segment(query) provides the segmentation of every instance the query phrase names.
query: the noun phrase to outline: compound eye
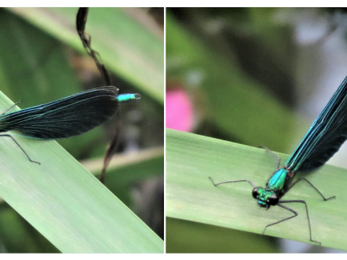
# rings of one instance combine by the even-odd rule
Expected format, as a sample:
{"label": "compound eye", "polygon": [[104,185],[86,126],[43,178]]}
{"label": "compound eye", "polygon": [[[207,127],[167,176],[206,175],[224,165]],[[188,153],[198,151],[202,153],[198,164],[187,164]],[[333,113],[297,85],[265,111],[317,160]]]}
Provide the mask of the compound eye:
{"label": "compound eye", "polygon": [[259,193],[259,188],[257,187],[253,189],[252,194],[253,198],[256,199],[258,197]]}
{"label": "compound eye", "polygon": [[272,205],[277,205],[279,201],[279,199],[276,194],[274,194],[270,197],[269,198],[269,204]]}

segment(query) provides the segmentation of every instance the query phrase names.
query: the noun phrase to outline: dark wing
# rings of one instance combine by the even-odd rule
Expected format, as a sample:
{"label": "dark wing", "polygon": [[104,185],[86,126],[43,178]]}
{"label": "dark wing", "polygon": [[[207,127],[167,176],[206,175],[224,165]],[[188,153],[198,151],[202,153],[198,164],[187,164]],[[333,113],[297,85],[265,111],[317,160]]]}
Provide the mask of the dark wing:
{"label": "dark wing", "polygon": [[19,132],[28,137],[43,139],[59,139],[81,134],[101,124],[109,119],[118,109],[118,102],[117,97],[118,89],[115,87],[101,87],[78,93],[74,95],[48,103],[24,109],[4,115],[0,117],[0,132],[14,130]]}
{"label": "dark wing", "polygon": [[291,170],[295,172],[299,170],[312,170],[323,165],[328,159],[336,153],[347,138],[347,77],[346,77],[328,103],[320,114],[313,123],[306,135],[286,163],[286,165],[290,167]]}

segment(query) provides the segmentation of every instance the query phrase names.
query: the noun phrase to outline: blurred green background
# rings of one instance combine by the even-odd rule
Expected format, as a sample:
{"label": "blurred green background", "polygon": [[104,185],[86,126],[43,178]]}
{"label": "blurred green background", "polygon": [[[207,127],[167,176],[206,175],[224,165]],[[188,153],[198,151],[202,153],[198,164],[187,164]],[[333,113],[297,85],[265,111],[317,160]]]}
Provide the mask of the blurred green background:
{"label": "blurred green background", "polygon": [[[346,29],[346,12],[340,9],[282,8],[168,8],[166,17],[167,83],[166,118],[175,109],[175,99],[170,103],[169,94],[180,89],[190,100],[192,117],[190,127],[183,130],[216,138],[257,147],[262,144],[274,151],[290,154],[346,75],[347,56]],[[272,237],[237,231],[168,217],[166,238],[167,252],[327,252],[327,249],[297,242],[279,240]],[[345,145],[330,163],[343,166],[343,157],[346,153]],[[271,173],[262,173],[264,182],[256,185],[264,185]],[[170,163],[167,163],[166,175],[170,176]],[[188,111],[182,111],[182,115],[176,118],[184,118]],[[168,122],[175,128],[175,122]],[[170,181],[165,184],[170,188]],[[250,194],[248,200],[253,200]]]}
{"label": "blurred green background", "polygon": [[[164,39],[163,30],[164,12],[163,8],[144,9],[132,8],[90,8],[86,29],[92,40],[92,48],[98,51],[106,67],[110,71],[115,86],[119,88],[121,93],[141,93],[141,100],[122,105],[119,113],[103,125],[83,135],[59,141],[62,146],[98,177],[100,173],[106,148],[115,133],[117,123],[120,124],[120,142],[114,159],[111,163],[107,172],[105,185],[162,238],[164,233],[163,218],[164,197],[163,186],[164,160],[164,108]],[[15,102],[21,100],[19,107],[23,108],[55,100],[91,88],[103,86],[103,82],[93,60],[86,54],[75,28],[75,21],[78,8],[0,8],[1,27],[0,32],[0,77],[1,91]],[[56,248],[41,235],[5,202],[0,202],[0,252],[57,252]]]}

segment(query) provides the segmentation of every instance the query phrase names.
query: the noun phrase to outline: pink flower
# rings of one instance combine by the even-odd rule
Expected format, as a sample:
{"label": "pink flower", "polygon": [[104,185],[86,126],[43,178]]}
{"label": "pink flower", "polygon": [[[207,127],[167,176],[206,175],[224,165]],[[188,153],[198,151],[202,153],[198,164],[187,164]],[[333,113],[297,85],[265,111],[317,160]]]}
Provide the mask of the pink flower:
{"label": "pink flower", "polygon": [[185,131],[187,132],[192,131],[193,125],[193,111],[191,102],[187,94],[184,90],[179,88],[174,88],[176,89],[171,89],[166,91],[166,127],[169,128],[181,131]]}

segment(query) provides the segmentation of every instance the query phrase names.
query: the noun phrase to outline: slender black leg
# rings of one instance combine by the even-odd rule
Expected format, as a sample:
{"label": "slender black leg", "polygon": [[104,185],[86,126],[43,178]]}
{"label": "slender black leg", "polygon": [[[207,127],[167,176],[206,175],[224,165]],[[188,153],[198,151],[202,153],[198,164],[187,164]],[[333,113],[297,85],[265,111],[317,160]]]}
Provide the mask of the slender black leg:
{"label": "slender black leg", "polygon": [[281,160],[278,156],[269,149],[267,147],[263,146],[259,146],[259,148],[263,148],[264,149],[274,157],[275,157],[275,158],[277,161],[277,165],[276,169],[279,170],[280,166]]}
{"label": "slender black leg", "polygon": [[11,135],[7,134],[1,134],[0,136],[9,137],[13,140],[16,144],[23,152],[27,157],[28,158],[30,162],[39,164],[40,166],[40,162],[39,162],[32,160],[22,147],[20,145]]}
{"label": "slender black leg", "polygon": [[213,177],[209,177],[209,178],[214,186],[218,186],[223,184],[232,183],[243,182],[247,182],[255,188],[256,186],[249,180],[240,180],[232,181],[228,181],[217,183],[214,182],[212,178]]}
{"label": "slender black leg", "polygon": [[285,206],[280,203],[303,203],[305,206],[307,217],[309,230],[310,240],[312,242],[317,243],[320,245],[322,244],[318,241],[312,239],[312,237],[310,221],[307,204],[306,203],[304,200],[289,200],[287,201],[280,201],[279,205],[278,203],[277,205],[293,213],[294,215],[276,222],[272,223],[268,225],[264,228],[263,235],[265,232],[267,227],[275,225],[298,216],[298,213],[292,209]]}
{"label": "slender black leg", "polygon": [[318,195],[319,193],[320,195],[323,199],[325,201],[329,200],[333,198],[336,198],[336,196],[332,196],[328,198],[325,198],[325,197],[312,183],[305,178],[300,178],[297,180],[289,186],[286,192],[287,192],[295,185],[299,182],[299,181],[304,180],[316,191],[317,191]]}
{"label": "slender black leg", "polygon": [[283,205],[279,204],[276,205],[279,206],[287,210],[292,212],[294,215],[281,220],[267,225],[265,227],[262,234],[264,235],[265,232],[268,227],[278,224],[285,221],[293,218],[299,215],[298,214],[298,213],[292,209],[289,208]]}

